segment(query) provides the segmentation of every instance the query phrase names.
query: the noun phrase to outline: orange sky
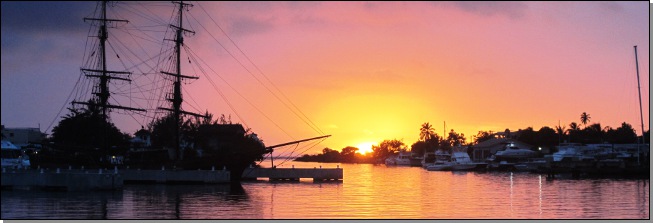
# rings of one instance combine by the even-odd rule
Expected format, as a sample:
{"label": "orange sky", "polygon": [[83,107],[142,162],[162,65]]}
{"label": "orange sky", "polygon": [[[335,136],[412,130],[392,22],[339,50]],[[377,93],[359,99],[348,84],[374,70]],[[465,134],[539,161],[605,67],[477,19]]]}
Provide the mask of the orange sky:
{"label": "orange sky", "polygon": [[[235,93],[216,75],[206,77],[186,63],[184,73],[196,75],[201,78],[184,85],[185,108],[192,111],[196,108],[218,114],[232,114],[234,121],[245,123],[269,145],[320,135],[263,87],[248,71],[274,91],[276,87],[298,108],[324,133],[333,136],[306,152],[319,153],[325,146],[337,150],[367,142],[379,142],[385,139],[402,139],[408,146],[417,140],[421,123],[430,122],[441,136],[445,120],[448,129],[464,133],[469,139],[479,131],[550,127],[580,121],[580,113],[588,112],[592,122],[616,128],[625,120],[640,132],[639,112],[633,45],[638,45],[645,127],[649,129],[649,45],[648,2],[496,2],[490,3],[444,2],[202,2],[188,11],[195,16],[187,19],[197,35],[186,37],[186,44],[239,92]],[[17,52],[16,61],[24,54],[6,46],[5,38],[19,38],[20,33],[4,27],[7,19],[3,16],[2,85],[2,123],[9,127],[22,127],[51,122],[78,76],[82,52],[72,55],[68,62],[57,61],[58,74],[41,74],[47,77],[66,74],[59,89],[48,91],[47,87],[30,93],[23,101],[36,102],[48,94],[54,97],[46,108],[24,106],[12,99],[29,83],[37,86],[48,85],[29,66],[10,61],[6,56]],[[112,118],[123,131],[134,133],[147,120],[113,113]],[[69,47],[73,41],[83,45],[85,34],[75,34],[73,40],[62,40],[72,35],[52,33],[51,37],[58,47]],[[207,11],[256,65],[252,67],[203,11]],[[213,80],[236,110],[232,112],[208,81]],[[44,115],[27,112],[15,113],[8,108],[18,106],[19,111],[43,110]],[[237,57],[237,61],[215,42],[214,37]],[[211,35],[198,25],[197,20],[210,31]],[[253,108],[238,93],[258,107]],[[64,48],[64,52],[77,52],[69,48]],[[270,86],[266,77],[275,84]]]}

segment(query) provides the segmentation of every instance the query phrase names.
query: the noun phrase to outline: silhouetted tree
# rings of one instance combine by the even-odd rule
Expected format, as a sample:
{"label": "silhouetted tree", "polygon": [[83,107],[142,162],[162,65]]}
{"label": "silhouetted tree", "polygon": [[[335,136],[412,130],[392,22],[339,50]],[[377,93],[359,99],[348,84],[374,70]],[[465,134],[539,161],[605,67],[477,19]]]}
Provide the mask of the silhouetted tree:
{"label": "silhouetted tree", "polygon": [[634,130],[631,125],[623,121],[622,126],[618,128],[613,130],[611,129],[606,133],[608,142],[617,144],[630,143],[636,143],[637,137]]}
{"label": "silhouetted tree", "polygon": [[428,145],[426,149],[425,148],[425,152],[434,152],[439,149],[440,149],[440,143],[446,141],[440,136],[436,133],[434,133],[431,138],[426,141],[427,145]]}
{"label": "silhouetted tree", "polygon": [[555,130],[547,126],[544,126],[538,130],[537,135],[537,144],[534,144],[539,147],[540,146],[553,147],[558,144],[558,135]]}
{"label": "silhouetted tree", "polygon": [[571,122],[569,125],[570,129],[568,130],[569,142],[573,142],[579,140],[580,140],[579,137],[580,128],[578,124],[574,122]]}
{"label": "silhouetted tree", "polygon": [[518,135],[517,139],[518,140],[531,145],[536,145],[537,143],[537,134],[533,129],[532,127],[527,127],[526,129],[522,130],[518,130],[519,137]]}
{"label": "silhouetted tree", "polygon": [[340,156],[340,154],[338,151],[328,148],[324,148],[323,151],[323,157],[326,162],[333,162],[339,160]]}
{"label": "silhouetted tree", "polygon": [[581,122],[585,127],[588,122],[589,124],[590,119],[591,119],[590,115],[585,112],[584,111],[581,115]]}
{"label": "silhouetted tree", "polygon": [[645,131],[643,135],[644,137],[644,143],[650,143],[650,130],[646,130],[648,131]]}
{"label": "silhouetted tree", "polygon": [[448,135],[447,140],[448,141],[450,146],[463,145],[465,145],[466,139],[464,134],[462,133],[456,133],[453,128],[451,130]]}
{"label": "silhouetted tree", "polygon": [[586,127],[582,132],[584,141],[582,142],[587,143],[603,143],[604,141],[604,133],[600,123],[595,123]]}
{"label": "silhouetted tree", "polygon": [[396,154],[400,151],[406,151],[406,146],[402,141],[395,139],[391,140],[385,140],[381,142],[378,146],[376,145],[372,146],[373,154],[373,156],[376,160],[381,162],[388,157],[392,155]]}
{"label": "silhouetted tree", "polygon": [[420,129],[420,140],[422,141],[426,141],[434,137],[434,128],[427,122],[425,123],[423,123]]}
{"label": "silhouetted tree", "polygon": [[350,146],[346,146],[348,147],[343,148],[340,153],[340,157],[342,162],[354,162],[356,157],[356,153],[359,149],[355,147]]}
{"label": "silhouetted tree", "polygon": [[427,142],[423,141],[417,141],[411,145],[411,153],[415,154],[418,156],[422,156],[426,151],[429,146],[429,145]]}
{"label": "silhouetted tree", "polygon": [[[114,155],[123,156],[129,146],[130,135],[121,132],[113,123],[109,122],[105,116],[101,114],[99,108],[90,106],[88,108],[78,109],[69,108],[70,113],[65,116],[52,131],[51,141],[56,149],[62,151],[59,163],[65,163],[65,165],[84,165],[88,167],[95,167],[105,165],[109,165],[108,157]],[[48,160],[48,157],[43,156],[46,161],[58,162],[56,160]]]}
{"label": "silhouetted tree", "polygon": [[561,126],[560,125],[556,126],[555,130],[558,135],[558,141],[559,143],[563,141],[564,140],[566,135],[568,131],[565,126]]}
{"label": "silhouetted tree", "polygon": [[479,143],[490,139],[494,138],[494,134],[493,131],[479,131],[476,136],[475,139],[475,143]]}

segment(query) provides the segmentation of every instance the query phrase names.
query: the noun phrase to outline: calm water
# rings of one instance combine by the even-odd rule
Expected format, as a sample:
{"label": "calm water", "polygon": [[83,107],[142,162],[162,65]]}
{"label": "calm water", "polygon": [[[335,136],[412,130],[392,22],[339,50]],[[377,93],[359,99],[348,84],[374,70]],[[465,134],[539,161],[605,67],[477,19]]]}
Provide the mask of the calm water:
{"label": "calm water", "polygon": [[[558,179],[547,182],[545,175],[522,173],[431,172],[415,167],[387,167],[383,165],[353,164],[340,164],[344,169],[345,179],[340,183],[314,183],[309,179],[293,183],[247,182],[238,186],[222,185],[125,185],[124,190],[113,192],[52,192],[30,191],[2,191],[1,206],[3,219],[216,219],[332,219],[336,218],[359,219],[367,218],[420,219],[649,219],[649,180],[603,179]],[[303,163],[295,162],[280,167],[334,167],[338,164]]]}

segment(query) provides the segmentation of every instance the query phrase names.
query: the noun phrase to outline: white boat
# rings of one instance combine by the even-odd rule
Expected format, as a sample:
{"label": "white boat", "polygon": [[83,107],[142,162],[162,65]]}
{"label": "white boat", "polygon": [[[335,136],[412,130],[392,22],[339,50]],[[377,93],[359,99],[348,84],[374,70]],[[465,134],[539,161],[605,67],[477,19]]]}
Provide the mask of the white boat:
{"label": "white boat", "polygon": [[430,165],[440,162],[441,163],[450,161],[451,157],[450,153],[439,150],[438,149],[435,153],[431,153],[429,152],[424,154],[424,156],[421,162],[422,167],[425,168]]}
{"label": "white boat", "polygon": [[599,151],[577,143],[563,143],[558,146],[558,152],[552,154],[553,162],[561,162],[565,160],[572,161],[576,161],[593,160],[595,159],[595,155],[599,153]]}
{"label": "white boat", "polygon": [[390,158],[386,158],[384,162],[386,163],[384,164],[388,166],[392,165],[396,165],[395,157],[388,157]]}
{"label": "white boat", "polygon": [[1,164],[2,168],[18,168],[29,167],[30,165],[29,157],[22,153],[20,149],[9,141],[5,140],[1,140]]}
{"label": "white boat", "polygon": [[401,152],[397,155],[399,156],[387,158],[385,161],[386,165],[408,166],[411,166],[411,153],[409,152]]}
{"label": "white boat", "polygon": [[412,153],[410,152],[399,152],[399,155],[385,159],[385,165],[404,166],[419,166],[423,165],[421,163],[423,159],[422,157],[414,157]]}
{"label": "white boat", "polygon": [[470,170],[476,168],[477,164],[477,163],[473,162],[469,156],[466,152],[454,152],[451,157],[451,161],[450,161],[452,168],[452,170]]}
{"label": "white boat", "polygon": [[510,143],[506,145],[506,149],[504,150],[498,151],[493,155],[498,159],[511,159],[530,158],[537,156],[536,152],[529,149],[519,148],[514,143]]}
{"label": "white boat", "polygon": [[410,152],[400,152],[398,156],[395,159],[396,165],[401,166],[410,166],[411,160],[410,162],[411,154]]}
{"label": "white boat", "polygon": [[433,163],[426,165],[426,169],[430,171],[461,170],[470,170],[475,168],[479,165],[485,165],[485,163],[479,163],[473,162],[467,153],[462,151],[456,151],[449,155],[447,154],[450,160],[437,160]]}

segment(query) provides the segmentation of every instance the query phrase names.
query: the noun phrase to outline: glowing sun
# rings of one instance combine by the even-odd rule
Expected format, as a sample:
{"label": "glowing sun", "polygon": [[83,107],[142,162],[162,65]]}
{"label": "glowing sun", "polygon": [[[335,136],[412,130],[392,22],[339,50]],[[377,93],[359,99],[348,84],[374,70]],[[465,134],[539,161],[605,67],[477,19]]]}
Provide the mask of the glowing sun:
{"label": "glowing sun", "polygon": [[373,143],[369,142],[362,142],[364,143],[359,143],[356,147],[359,149],[358,152],[359,153],[364,155],[373,151],[372,149]]}

